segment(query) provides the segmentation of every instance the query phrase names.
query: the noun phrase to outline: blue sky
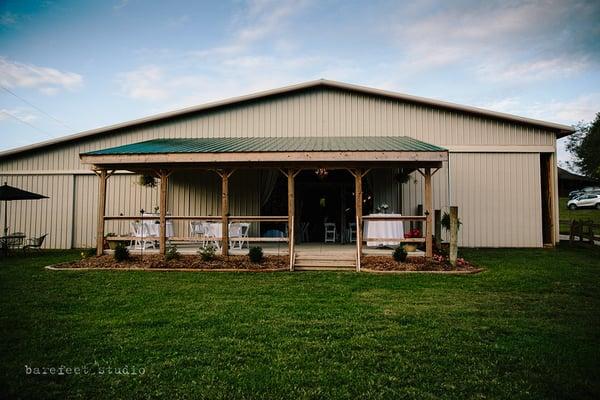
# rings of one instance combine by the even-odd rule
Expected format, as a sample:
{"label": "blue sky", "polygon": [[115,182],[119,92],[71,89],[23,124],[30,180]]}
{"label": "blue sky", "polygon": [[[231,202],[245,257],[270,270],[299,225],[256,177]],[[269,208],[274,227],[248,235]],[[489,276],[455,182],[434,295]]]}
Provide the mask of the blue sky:
{"label": "blue sky", "polygon": [[[425,1],[413,2],[391,1],[242,0],[213,2],[117,0],[95,1],[3,1],[0,5],[0,148],[2,150],[172,109],[318,78],[327,78],[497,110],[567,124],[591,120],[600,107],[600,1]],[[559,158],[567,159],[562,150]]]}

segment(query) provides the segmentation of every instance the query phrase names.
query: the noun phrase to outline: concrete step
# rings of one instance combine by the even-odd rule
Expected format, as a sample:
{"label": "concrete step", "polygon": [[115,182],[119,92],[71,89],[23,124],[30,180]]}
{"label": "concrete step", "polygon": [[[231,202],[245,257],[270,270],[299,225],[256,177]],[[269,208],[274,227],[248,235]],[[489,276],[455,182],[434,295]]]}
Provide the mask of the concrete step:
{"label": "concrete step", "polygon": [[322,260],[327,261],[331,260],[336,261],[355,261],[357,258],[353,255],[319,255],[309,254],[311,255],[305,254],[296,254],[296,260]]}
{"label": "concrete step", "polygon": [[355,263],[347,262],[323,262],[308,260],[306,261],[297,261],[295,262],[295,266],[299,266],[301,267],[305,266],[310,267],[340,267],[355,268],[356,264]]}
{"label": "concrete step", "polygon": [[351,272],[355,271],[355,267],[345,267],[325,266],[295,266],[294,270],[297,271],[346,271]]}

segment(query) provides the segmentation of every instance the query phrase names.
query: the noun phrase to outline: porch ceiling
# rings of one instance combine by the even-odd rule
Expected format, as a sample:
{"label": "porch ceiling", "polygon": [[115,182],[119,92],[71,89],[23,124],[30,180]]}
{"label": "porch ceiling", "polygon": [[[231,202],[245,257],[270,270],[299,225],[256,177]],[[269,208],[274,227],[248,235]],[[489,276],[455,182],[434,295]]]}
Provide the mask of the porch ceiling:
{"label": "porch ceiling", "polygon": [[313,165],[333,167],[361,166],[380,167],[394,165],[426,166],[437,167],[448,158],[448,151],[440,147],[408,137],[364,136],[366,137],[299,137],[207,138],[183,139],[157,139],[84,153],[79,156],[84,163],[92,164],[98,167],[140,170],[157,167],[196,168],[229,166],[278,167],[286,166],[309,167]]}

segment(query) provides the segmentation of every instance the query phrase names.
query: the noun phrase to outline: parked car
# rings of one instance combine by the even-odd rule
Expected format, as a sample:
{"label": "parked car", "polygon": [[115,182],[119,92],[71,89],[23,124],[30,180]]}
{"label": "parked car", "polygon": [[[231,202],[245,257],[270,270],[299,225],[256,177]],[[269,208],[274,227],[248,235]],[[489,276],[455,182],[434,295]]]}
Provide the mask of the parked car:
{"label": "parked car", "polygon": [[589,194],[584,194],[574,199],[568,200],[567,207],[571,210],[575,210],[579,208],[592,207],[596,208],[596,209],[600,210],[600,194],[588,193]]}
{"label": "parked car", "polygon": [[600,187],[595,187],[589,186],[591,187],[585,187],[579,190],[577,190],[569,192],[569,199],[573,199],[589,192],[596,192],[596,191],[600,192]]}

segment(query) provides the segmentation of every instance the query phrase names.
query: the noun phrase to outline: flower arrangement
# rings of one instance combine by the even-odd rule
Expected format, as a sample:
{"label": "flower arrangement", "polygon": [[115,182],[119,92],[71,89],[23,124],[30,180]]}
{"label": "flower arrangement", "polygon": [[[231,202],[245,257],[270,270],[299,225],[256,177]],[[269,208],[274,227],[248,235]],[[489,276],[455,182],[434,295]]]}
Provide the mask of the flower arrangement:
{"label": "flower arrangement", "polygon": [[422,235],[420,229],[416,228],[409,230],[405,235],[404,234],[405,238],[418,238],[422,237]]}
{"label": "flower arrangement", "polygon": [[385,203],[381,203],[376,209],[376,212],[379,213],[386,213],[389,208],[389,205]]}

